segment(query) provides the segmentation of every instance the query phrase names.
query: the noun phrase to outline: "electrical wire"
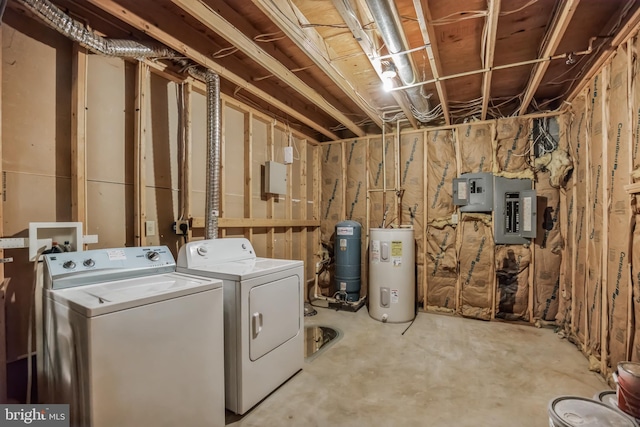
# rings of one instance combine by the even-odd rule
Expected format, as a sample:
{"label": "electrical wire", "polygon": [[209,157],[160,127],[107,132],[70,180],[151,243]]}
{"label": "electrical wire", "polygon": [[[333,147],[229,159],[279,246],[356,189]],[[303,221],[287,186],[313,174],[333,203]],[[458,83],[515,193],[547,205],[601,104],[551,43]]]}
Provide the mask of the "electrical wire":
{"label": "electrical wire", "polygon": [[233,46],[229,46],[229,47],[222,48],[220,49],[216,52],[211,55],[213,59],[218,59],[226,57],[235,54],[239,49]]}
{"label": "electrical wire", "polygon": [[282,31],[276,31],[278,32],[267,33],[258,35],[254,37],[253,36],[253,40],[257,42],[264,43],[272,42],[280,40],[287,38],[286,37]]}
{"label": "electrical wire", "polygon": [[[488,12],[485,10],[474,10],[472,11],[463,11],[455,12],[438,19],[432,20],[431,24],[434,26],[446,25],[460,22],[465,20],[472,19],[482,18],[488,15]],[[457,16],[457,19],[452,17]]]}
{"label": "electrical wire", "polygon": [[537,3],[538,0],[530,0],[529,2],[519,8],[509,11],[500,12],[499,16],[504,16],[512,14],[519,12],[532,5],[536,3]]}

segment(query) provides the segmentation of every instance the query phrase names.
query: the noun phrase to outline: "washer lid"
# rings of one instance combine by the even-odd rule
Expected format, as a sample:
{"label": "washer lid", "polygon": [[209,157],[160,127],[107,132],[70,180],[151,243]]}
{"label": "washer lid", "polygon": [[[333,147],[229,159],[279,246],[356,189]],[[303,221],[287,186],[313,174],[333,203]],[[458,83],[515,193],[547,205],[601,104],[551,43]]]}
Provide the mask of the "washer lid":
{"label": "washer lid", "polygon": [[553,425],[570,427],[574,426],[585,427],[591,426],[596,427],[637,427],[636,423],[618,411],[601,402],[582,397],[572,396],[563,396],[552,400],[549,405],[549,414],[551,419],[557,424]]}
{"label": "washer lid", "polygon": [[87,317],[92,317],[193,294],[222,287],[222,281],[176,273],[169,273],[152,276],[148,276],[115,281],[50,291],[46,294],[52,299]]}
{"label": "washer lid", "polygon": [[288,260],[265,258],[257,258],[248,260],[234,261],[205,265],[192,268],[178,266],[178,271],[184,273],[237,281],[249,280],[255,277],[303,266],[303,262],[296,260]]}

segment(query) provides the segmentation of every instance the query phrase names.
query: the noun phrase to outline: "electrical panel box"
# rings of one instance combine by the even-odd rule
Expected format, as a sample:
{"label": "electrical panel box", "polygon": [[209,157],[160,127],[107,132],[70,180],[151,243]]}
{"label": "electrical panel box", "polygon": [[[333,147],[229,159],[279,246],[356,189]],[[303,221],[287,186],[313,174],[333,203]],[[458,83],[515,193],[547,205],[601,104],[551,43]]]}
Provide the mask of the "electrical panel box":
{"label": "electrical panel box", "polygon": [[453,180],[453,194],[454,204],[460,206],[460,212],[491,212],[493,209],[493,175],[490,173],[466,173]]}
{"label": "electrical panel box", "polygon": [[267,193],[287,195],[287,167],[283,164],[271,161],[267,161],[265,164],[265,192]]}
{"label": "electrical panel box", "polygon": [[532,188],[532,183],[530,179],[511,179],[500,177],[494,177],[494,240],[496,244],[528,244],[531,239],[536,237],[536,225],[537,205],[536,192]]}

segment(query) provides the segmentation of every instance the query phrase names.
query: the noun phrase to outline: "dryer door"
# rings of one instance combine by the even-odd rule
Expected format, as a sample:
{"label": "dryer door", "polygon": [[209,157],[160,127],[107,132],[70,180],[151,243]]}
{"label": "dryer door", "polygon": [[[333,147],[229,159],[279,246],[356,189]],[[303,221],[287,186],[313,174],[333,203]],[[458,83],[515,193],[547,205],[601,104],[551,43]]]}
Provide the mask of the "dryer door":
{"label": "dryer door", "polygon": [[299,279],[297,275],[287,277],[250,288],[249,296],[249,325],[250,340],[249,353],[251,361],[255,361],[297,335],[300,329],[300,293]]}

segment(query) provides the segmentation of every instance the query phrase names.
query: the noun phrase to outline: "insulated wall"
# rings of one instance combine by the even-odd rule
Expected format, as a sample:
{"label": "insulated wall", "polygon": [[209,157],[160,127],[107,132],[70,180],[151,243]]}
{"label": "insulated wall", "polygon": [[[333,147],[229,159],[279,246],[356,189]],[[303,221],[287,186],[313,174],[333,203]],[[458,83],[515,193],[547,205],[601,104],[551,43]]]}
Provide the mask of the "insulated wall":
{"label": "insulated wall", "polygon": [[569,210],[567,217],[567,244],[564,254],[572,259],[571,268],[563,268],[564,281],[572,277],[570,316],[559,314],[565,324],[569,316],[571,337],[591,360],[591,368],[600,371],[606,376],[616,369],[619,362],[626,360],[640,360],[637,320],[640,314],[638,302],[640,294],[638,285],[640,265],[636,248],[638,244],[637,211],[637,191],[632,183],[634,177],[638,177],[638,134],[640,130],[640,97],[636,80],[638,75],[638,39],[634,36],[630,41],[621,45],[598,73],[589,80],[587,87],[573,99],[566,118],[569,129],[569,149],[574,161],[575,170],[564,197]]}
{"label": "insulated wall", "polygon": [[[366,244],[369,228],[411,226],[415,229],[417,301],[425,310],[461,313],[465,316],[488,320],[498,318],[515,321],[553,320],[557,314],[561,255],[564,241],[560,231],[560,190],[550,184],[540,183],[544,204],[540,210],[548,211],[547,222],[538,221],[540,240],[537,246],[521,245],[494,245],[495,222],[492,214],[461,214],[453,202],[453,179],[464,173],[488,172],[514,179],[532,179],[537,176],[539,181],[551,182],[550,173],[539,171],[537,175],[532,170],[532,132],[535,118],[525,117],[461,125],[433,130],[389,132],[382,136],[347,140],[322,144],[322,219],[323,243],[333,246],[332,237],[337,222],[353,218],[363,224],[363,293],[366,280],[368,257]],[[533,253],[534,246],[541,255],[536,259]],[[362,211],[363,199],[368,202],[366,210]]]}

